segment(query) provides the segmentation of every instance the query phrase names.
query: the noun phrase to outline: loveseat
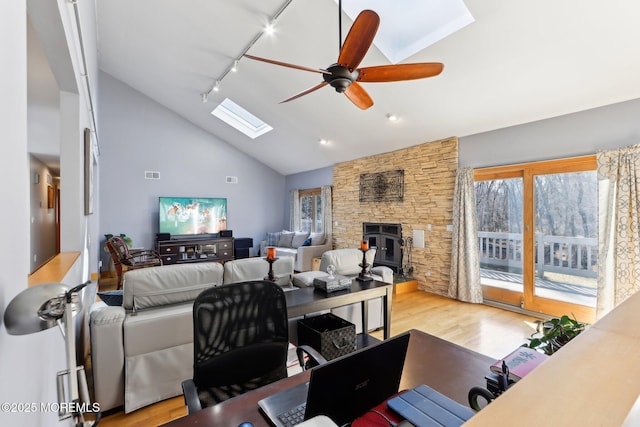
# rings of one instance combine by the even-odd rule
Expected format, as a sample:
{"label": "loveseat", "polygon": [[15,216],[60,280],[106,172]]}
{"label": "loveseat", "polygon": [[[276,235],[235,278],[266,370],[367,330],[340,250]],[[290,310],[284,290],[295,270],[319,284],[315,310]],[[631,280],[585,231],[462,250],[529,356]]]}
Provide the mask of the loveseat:
{"label": "loveseat", "polygon": [[[193,331],[192,308],[196,296],[206,288],[228,283],[262,279],[268,273],[268,264],[260,257],[229,261],[224,265],[214,262],[168,265],[125,272],[122,306],[108,306],[98,301],[91,307],[90,322],[92,367],[95,399],[100,405],[102,412],[124,405],[124,411],[128,413],[144,406],[182,394],[181,382],[193,376]],[[274,262],[274,273],[281,278],[279,284],[288,286],[293,272],[293,258],[285,257]]]}
{"label": "loveseat", "polygon": [[332,249],[330,238],[328,238],[322,233],[296,232],[284,230],[279,232],[267,233],[266,239],[261,242],[260,247],[260,255],[265,256],[267,247],[275,247],[277,257],[294,257],[294,270],[300,272],[312,270],[312,262],[313,258],[320,257],[324,252]]}

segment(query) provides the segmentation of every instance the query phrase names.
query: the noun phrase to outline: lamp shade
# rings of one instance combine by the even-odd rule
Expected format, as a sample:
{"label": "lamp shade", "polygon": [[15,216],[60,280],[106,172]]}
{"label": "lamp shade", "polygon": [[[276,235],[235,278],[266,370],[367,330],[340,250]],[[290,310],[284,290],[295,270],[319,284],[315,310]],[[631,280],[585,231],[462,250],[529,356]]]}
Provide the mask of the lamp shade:
{"label": "lamp shade", "polygon": [[[12,335],[23,335],[38,332],[56,326],[57,320],[62,318],[64,314],[65,304],[65,295],[70,288],[60,283],[47,283],[35,286],[26,289],[14,297],[8,305],[4,314],[4,321],[7,332]],[[82,309],[77,294],[72,301],[74,314]]]}

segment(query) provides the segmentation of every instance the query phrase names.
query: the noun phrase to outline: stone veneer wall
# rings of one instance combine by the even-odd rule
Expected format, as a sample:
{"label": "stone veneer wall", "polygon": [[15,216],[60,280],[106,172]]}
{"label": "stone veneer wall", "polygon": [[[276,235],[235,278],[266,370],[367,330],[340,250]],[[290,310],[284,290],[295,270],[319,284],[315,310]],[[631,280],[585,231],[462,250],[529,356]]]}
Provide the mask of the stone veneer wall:
{"label": "stone veneer wall", "polygon": [[[403,238],[412,236],[413,230],[425,230],[425,248],[414,248],[412,254],[414,271],[413,276],[417,281],[420,289],[447,296],[450,272],[451,234],[445,227],[452,222],[452,205],[456,170],[458,166],[458,138],[452,138],[424,144],[388,153],[368,157],[335,165],[333,169],[333,243],[335,248],[358,247],[362,234],[363,222],[377,222],[402,223]],[[359,174],[404,169],[404,200],[400,202],[359,202]]]}

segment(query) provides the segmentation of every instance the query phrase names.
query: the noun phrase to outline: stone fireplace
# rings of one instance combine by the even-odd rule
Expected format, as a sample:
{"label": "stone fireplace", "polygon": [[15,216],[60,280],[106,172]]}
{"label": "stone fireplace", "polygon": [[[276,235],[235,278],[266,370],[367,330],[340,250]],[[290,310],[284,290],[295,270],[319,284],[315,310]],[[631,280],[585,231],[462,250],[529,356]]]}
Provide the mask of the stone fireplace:
{"label": "stone fireplace", "polygon": [[[444,140],[427,143],[391,152],[362,158],[334,165],[333,172],[333,242],[334,248],[357,248],[363,236],[363,223],[400,224],[403,239],[413,236],[414,230],[424,232],[424,247],[413,247],[412,254],[413,277],[418,281],[418,288],[442,295],[447,295],[448,291],[451,261],[451,233],[446,226],[452,223],[453,196],[456,171],[458,167],[458,139],[453,137]],[[404,193],[401,201],[361,201],[359,195],[361,174],[404,170]],[[394,254],[401,252],[394,247]]]}

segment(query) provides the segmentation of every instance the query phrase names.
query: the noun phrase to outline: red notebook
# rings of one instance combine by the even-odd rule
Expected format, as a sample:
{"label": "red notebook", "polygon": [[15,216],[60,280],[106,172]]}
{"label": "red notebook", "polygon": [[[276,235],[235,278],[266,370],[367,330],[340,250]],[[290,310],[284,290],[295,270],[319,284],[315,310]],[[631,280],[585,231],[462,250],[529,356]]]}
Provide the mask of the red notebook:
{"label": "red notebook", "polygon": [[502,361],[505,361],[509,369],[509,378],[514,381],[518,381],[550,357],[547,355],[527,347],[520,347],[502,359],[497,361],[490,367],[491,371],[498,374],[502,373]]}

